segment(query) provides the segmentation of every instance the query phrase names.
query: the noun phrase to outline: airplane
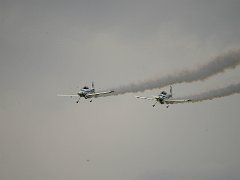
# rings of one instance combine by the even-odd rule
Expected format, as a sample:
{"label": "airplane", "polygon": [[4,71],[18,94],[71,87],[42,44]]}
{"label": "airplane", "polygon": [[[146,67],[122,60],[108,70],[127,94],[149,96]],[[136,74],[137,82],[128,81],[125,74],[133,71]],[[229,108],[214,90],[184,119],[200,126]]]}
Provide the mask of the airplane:
{"label": "airplane", "polygon": [[82,88],[80,90],[77,94],[67,95],[63,94],[65,95],[59,95],[57,96],[68,97],[72,97],[70,98],[74,97],[78,98],[76,102],[77,103],[79,103],[80,98],[83,97],[86,99],[91,99],[90,102],[92,102],[92,99],[90,98],[94,98],[92,97],[96,98],[104,95],[107,94],[113,93],[115,91],[111,91],[95,92],[95,89],[94,84],[92,81],[92,88],[90,88],[86,86],[85,86]]}
{"label": "airplane", "polygon": [[159,102],[161,104],[167,104],[166,108],[170,107],[169,106],[169,104],[173,104],[182,103],[189,102],[192,100],[190,99],[183,99],[179,100],[171,98],[173,97],[172,88],[172,86],[170,86],[170,93],[169,95],[166,91],[162,91],[158,96],[148,97],[134,96],[137,98],[149,100],[154,100],[157,102],[151,106],[155,107],[155,105]]}

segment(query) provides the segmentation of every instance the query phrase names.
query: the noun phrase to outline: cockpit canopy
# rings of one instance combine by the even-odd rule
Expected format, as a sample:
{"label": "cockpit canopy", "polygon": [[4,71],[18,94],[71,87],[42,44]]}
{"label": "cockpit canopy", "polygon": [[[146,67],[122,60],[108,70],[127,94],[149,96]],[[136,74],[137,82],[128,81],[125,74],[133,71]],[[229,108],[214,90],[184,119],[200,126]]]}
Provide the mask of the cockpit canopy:
{"label": "cockpit canopy", "polygon": [[162,95],[166,95],[168,94],[164,91],[162,91],[161,93]]}
{"label": "cockpit canopy", "polygon": [[81,89],[89,89],[89,87],[85,86]]}

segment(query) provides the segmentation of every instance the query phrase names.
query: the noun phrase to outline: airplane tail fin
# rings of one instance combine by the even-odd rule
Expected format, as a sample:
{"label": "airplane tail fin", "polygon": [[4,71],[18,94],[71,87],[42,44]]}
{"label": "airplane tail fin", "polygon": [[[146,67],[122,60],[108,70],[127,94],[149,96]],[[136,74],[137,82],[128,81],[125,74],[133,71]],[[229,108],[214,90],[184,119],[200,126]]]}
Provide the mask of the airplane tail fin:
{"label": "airplane tail fin", "polygon": [[173,95],[172,90],[172,86],[170,86],[170,92],[171,98]]}
{"label": "airplane tail fin", "polygon": [[92,90],[93,88],[95,92],[94,82],[92,82]]}

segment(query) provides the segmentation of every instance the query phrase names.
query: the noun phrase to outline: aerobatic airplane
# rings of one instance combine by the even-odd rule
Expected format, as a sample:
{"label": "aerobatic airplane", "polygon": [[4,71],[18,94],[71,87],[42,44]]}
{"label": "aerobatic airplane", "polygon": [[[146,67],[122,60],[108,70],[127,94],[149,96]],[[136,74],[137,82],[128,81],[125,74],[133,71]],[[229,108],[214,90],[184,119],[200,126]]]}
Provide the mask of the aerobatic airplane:
{"label": "aerobatic airplane", "polygon": [[183,103],[192,101],[189,99],[182,99],[180,100],[171,98],[173,97],[172,90],[172,86],[170,86],[170,94],[168,94],[164,91],[163,91],[157,96],[150,97],[146,97],[136,96],[136,98],[144,99],[149,100],[154,100],[156,101],[155,104],[151,105],[154,107],[158,102],[161,104],[167,104],[166,108],[167,107],[168,109],[169,105],[170,104],[172,104]]}
{"label": "aerobatic airplane", "polygon": [[85,86],[81,89],[80,90],[77,94],[69,95],[59,95],[57,96],[70,97],[74,97],[78,98],[76,102],[77,104],[82,96],[83,97],[86,99],[91,99],[90,102],[92,102],[92,99],[90,98],[94,98],[102,96],[106,94],[109,94],[115,92],[113,91],[107,91],[99,92],[95,92],[94,84],[92,81],[92,88],[90,88],[86,86]]}

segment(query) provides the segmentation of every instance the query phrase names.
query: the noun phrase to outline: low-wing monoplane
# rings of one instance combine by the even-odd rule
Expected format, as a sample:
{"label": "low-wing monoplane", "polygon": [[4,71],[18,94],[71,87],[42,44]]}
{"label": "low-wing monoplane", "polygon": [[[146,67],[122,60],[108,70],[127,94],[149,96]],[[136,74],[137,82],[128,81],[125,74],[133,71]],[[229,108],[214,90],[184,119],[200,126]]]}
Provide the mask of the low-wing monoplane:
{"label": "low-wing monoplane", "polygon": [[75,97],[77,98],[76,103],[78,103],[81,97],[85,98],[86,99],[91,99],[90,102],[92,102],[92,99],[90,98],[95,98],[103,96],[107,94],[113,93],[115,91],[109,91],[95,92],[95,89],[93,81],[92,84],[92,88],[87,87],[89,86],[83,86],[85,87],[81,88],[79,92],[75,94],[71,94],[67,95],[66,94],[62,95],[58,95],[58,96],[67,97]]}
{"label": "low-wing monoplane", "polygon": [[172,86],[170,86],[170,94],[169,94],[165,91],[163,91],[157,96],[148,97],[136,96],[136,98],[144,99],[149,100],[154,100],[156,101],[155,104],[151,105],[154,107],[158,102],[161,104],[167,104],[167,109],[169,106],[169,104],[172,104],[183,103],[192,101],[189,99],[173,99]]}

